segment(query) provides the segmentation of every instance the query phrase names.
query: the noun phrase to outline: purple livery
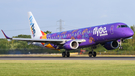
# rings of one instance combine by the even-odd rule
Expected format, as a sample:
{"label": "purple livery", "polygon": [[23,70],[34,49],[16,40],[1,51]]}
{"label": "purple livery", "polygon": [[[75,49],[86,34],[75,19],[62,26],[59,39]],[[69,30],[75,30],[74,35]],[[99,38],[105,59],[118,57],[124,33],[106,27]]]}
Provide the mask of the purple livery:
{"label": "purple livery", "polygon": [[[94,47],[98,44],[100,44],[104,46],[107,50],[110,50],[115,49],[119,47],[119,43],[120,42],[125,39],[133,36],[134,34],[134,33],[130,27],[124,23],[119,22],[115,23],[101,25],[90,27],[78,29],[67,31],[55,33],[49,34],[43,33],[40,29],[37,23],[36,22],[34,17],[31,12],[28,12],[29,18],[30,19],[31,17],[30,23],[33,23],[33,26],[30,25],[31,31],[31,37],[33,38],[10,38],[2,31],[6,38],[8,39],[15,40],[26,41],[30,43],[30,44],[37,45],[43,47],[57,50],[64,49],[65,49],[65,52],[62,53],[62,57],[66,57],[64,56],[70,57],[70,52],[68,51],[80,48],[89,47]],[[96,52],[92,50],[92,51],[89,52],[89,57],[96,57]],[[34,35],[33,33],[34,30]],[[117,41],[119,40],[119,42]]]}

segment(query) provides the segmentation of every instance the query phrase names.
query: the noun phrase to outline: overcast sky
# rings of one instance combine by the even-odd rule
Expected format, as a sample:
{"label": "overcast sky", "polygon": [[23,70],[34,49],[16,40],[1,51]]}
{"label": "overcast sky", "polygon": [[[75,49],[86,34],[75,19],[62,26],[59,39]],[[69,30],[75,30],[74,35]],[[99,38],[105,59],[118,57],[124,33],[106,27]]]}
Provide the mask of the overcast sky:
{"label": "overcast sky", "polygon": [[[31,11],[33,14],[41,30],[44,31],[48,30],[54,33],[55,32],[59,32],[59,24],[57,21],[61,19],[64,21],[63,24],[62,23],[64,29],[62,30],[64,31],[81,28],[85,27],[89,27],[102,24],[108,23],[119,22],[123,22],[130,26],[134,25],[135,23],[135,0],[0,0],[0,29],[3,29],[6,34],[11,37],[14,36],[18,36],[16,35],[23,34],[30,35],[30,30],[29,25],[27,12]],[[3,34],[1,32],[0,34],[0,38],[4,38]]]}

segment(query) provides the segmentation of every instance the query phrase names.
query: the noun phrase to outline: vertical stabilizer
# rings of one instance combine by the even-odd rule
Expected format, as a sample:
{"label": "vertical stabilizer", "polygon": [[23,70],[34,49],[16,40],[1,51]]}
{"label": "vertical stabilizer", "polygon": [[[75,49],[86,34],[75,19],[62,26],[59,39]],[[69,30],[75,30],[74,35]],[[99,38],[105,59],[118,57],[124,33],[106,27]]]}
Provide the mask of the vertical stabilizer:
{"label": "vertical stabilizer", "polygon": [[40,29],[32,13],[30,12],[28,12],[28,17],[31,31],[31,38],[34,38],[42,36],[41,30]]}

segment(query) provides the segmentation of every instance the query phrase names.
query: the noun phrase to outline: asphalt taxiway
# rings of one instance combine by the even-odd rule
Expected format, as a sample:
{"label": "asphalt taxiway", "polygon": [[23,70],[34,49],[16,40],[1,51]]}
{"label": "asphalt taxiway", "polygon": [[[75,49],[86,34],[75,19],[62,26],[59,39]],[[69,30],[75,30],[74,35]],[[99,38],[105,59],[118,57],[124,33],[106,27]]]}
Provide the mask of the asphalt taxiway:
{"label": "asphalt taxiway", "polygon": [[87,57],[64,57],[66,58],[60,57],[36,57],[22,56],[24,57],[16,56],[2,56],[1,58],[0,56],[0,60],[135,60],[135,57],[91,57],[93,58]]}

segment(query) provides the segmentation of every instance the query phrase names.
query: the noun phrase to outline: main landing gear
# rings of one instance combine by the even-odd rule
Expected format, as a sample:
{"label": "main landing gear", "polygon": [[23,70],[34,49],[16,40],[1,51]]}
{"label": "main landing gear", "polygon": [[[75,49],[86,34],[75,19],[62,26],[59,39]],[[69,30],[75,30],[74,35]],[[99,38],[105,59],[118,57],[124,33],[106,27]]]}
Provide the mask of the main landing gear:
{"label": "main landing gear", "polygon": [[64,51],[66,52],[62,52],[62,57],[70,57],[70,52],[68,51]]}
{"label": "main landing gear", "polygon": [[89,57],[93,57],[91,56],[96,57],[96,52],[90,52],[88,53]]}
{"label": "main landing gear", "polygon": [[90,50],[89,54],[88,52],[89,57],[93,57],[91,56],[96,57],[96,52],[94,50],[93,52],[93,47],[91,52]]}

